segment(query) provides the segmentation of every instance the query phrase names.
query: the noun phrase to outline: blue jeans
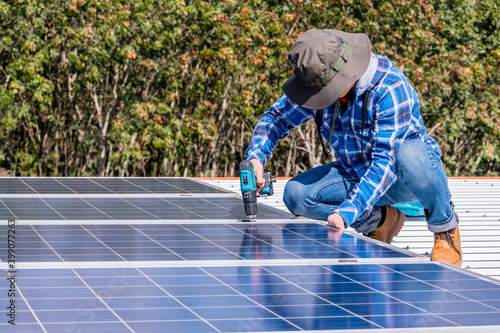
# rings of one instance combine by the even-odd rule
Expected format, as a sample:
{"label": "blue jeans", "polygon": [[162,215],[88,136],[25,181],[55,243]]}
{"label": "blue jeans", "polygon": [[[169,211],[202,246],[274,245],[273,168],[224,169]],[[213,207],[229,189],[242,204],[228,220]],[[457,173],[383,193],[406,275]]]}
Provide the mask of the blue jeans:
{"label": "blue jeans", "polygon": [[[398,179],[379,200],[374,206],[372,214],[364,220],[355,221],[351,225],[357,232],[365,234],[376,229],[381,219],[381,207],[404,202],[419,201],[425,210],[428,229],[432,232],[438,232],[450,230],[458,225],[458,221],[453,212],[454,206],[451,200],[451,194],[448,187],[448,179],[439,157],[430,145],[418,139],[406,140],[400,147],[396,157],[396,171]],[[293,214],[319,220],[326,220],[348,196],[360,179],[351,177],[337,164],[329,163],[309,170],[294,177],[286,184],[284,192],[284,203]]]}

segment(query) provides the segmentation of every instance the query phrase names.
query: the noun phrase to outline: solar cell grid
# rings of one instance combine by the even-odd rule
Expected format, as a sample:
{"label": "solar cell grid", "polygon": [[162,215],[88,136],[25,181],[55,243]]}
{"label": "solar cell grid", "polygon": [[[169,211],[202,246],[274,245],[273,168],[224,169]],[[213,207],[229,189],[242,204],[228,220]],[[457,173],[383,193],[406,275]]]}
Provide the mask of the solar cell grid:
{"label": "solar cell grid", "polygon": [[3,211],[6,215],[0,217],[4,220],[15,218],[17,220],[28,220],[39,219],[41,218],[45,220],[62,220],[65,218],[58,213],[51,207],[42,199],[34,198],[26,198],[21,200],[13,198],[2,198],[1,200],[2,204],[8,209]]}
{"label": "solar cell grid", "polygon": [[19,178],[1,178],[0,176],[0,189],[1,193],[10,194],[32,194],[36,193],[33,189],[28,186]]}
{"label": "solar cell grid", "polygon": [[[78,328],[87,328],[101,321],[106,322],[119,332],[129,330],[139,332],[157,327],[172,332],[202,331],[235,332],[250,328],[254,331],[318,330],[323,328],[348,329],[443,327],[455,327],[479,325],[500,325],[500,306],[486,303],[499,288],[498,284],[482,280],[479,285],[473,276],[434,263],[404,264],[310,265],[192,267],[122,268],[24,269],[19,279],[19,287],[26,301],[19,304],[19,324],[35,324],[35,315],[47,331],[62,329],[67,323],[60,318],[73,322]],[[440,286],[450,280],[471,283],[480,296],[472,299],[463,294],[465,285]],[[410,283],[424,291],[400,290],[401,283]],[[385,276],[383,281],[371,281],[368,274]],[[421,301],[417,294],[426,295],[426,301]],[[418,272],[419,278],[411,277]]]}
{"label": "solar cell grid", "polygon": [[[414,328],[426,331],[457,330],[480,325],[482,332],[497,332],[500,328],[500,283],[448,266],[429,262],[406,251],[372,241],[347,232],[342,233],[310,221],[295,219],[289,214],[260,205],[258,222],[235,222],[245,217],[241,199],[220,190],[189,179],[155,178],[0,178],[0,219],[16,218],[16,327],[0,320],[0,332],[238,332],[342,330],[353,331],[396,329],[402,331]],[[0,290],[10,289],[9,272],[6,267],[8,241],[0,238]],[[9,298],[5,292],[0,294],[0,316],[6,318]],[[0,234],[6,234],[8,226],[0,223]]]}
{"label": "solar cell grid", "polygon": [[[76,198],[72,197],[10,198],[4,197],[0,199],[0,219],[35,220],[123,220],[227,220],[247,219],[241,199],[232,196],[221,198],[212,198],[184,197],[180,198],[164,197],[147,198],[115,197],[92,197]],[[292,218],[291,214],[260,205],[259,210],[259,219],[277,219],[281,218],[288,219]]]}
{"label": "solar cell grid", "polygon": [[[182,188],[184,187],[175,186],[169,183],[168,180],[164,180],[147,178],[128,178],[127,181],[135,185],[146,189],[151,192],[156,193],[190,193],[189,189]],[[192,188],[192,186],[184,186],[188,188]]]}
{"label": "solar cell grid", "polygon": [[[74,220],[96,220],[109,219],[112,217],[101,210],[92,204],[91,200],[76,198],[65,198],[64,200],[60,200],[60,198],[46,198],[39,200],[42,202],[60,215],[65,219]],[[39,218],[46,218],[42,211],[40,211]],[[36,198],[31,201],[37,202]],[[37,219],[33,217],[29,219]]]}
{"label": "solar cell grid", "polygon": [[[85,178],[60,178],[57,180],[65,186],[71,189],[76,193],[81,194],[89,193],[96,194],[104,193],[105,194],[110,194],[114,192],[112,190],[100,185],[91,179]],[[41,193],[45,193],[44,189],[40,189]]]}
{"label": "solar cell grid", "polygon": [[[99,178],[94,180],[94,182],[115,193],[127,193],[138,194],[151,192],[146,188],[142,187],[123,179],[116,180],[111,178]],[[164,187],[169,188],[168,185]]]}
{"label": "solar cell grid", "polygon": [[37,193],[58,194],[75,194],[76,192],[71,189],[55,179],[51,178],[22,178],[22,182],[32,189]]}
{"label": "solar cell grid", "polygon": [[188,180],[180,178],[170,178],[166,179],[164,178],[159,180],[162,182],[167,183],[175,188],[185,190],[191,193],[227,193],[225,190],[219,189],[199,183],[193,180]]}
{"label": "solar cell grid", "polygon": [[196,194],[194,193],[209,194],[226,194],[231,192],[205,184],[189,178],[170,178],[166,177],[154,178],[110,178],[70,177],[66,178],[62,177],[0,177],[0,194],[114,194],[118,194],[169,193]]}
{"label": "solar cell grid", "polygon": [[[25,262],[62,261],[114,261],[199,260],[306,259],[412,258],[410,253],[399,251],[371,242],[357,239],[346,233],[335,232],[323,225],[307,223],[297,223],[279,224],[240,223],[236,224],[209,224],[125,225],[78,225],[62,226],[49,225],[17,226],[17,255]],[[7,252],[0,253],[0,260],[7,260]],[[6,239],[0,241],[0,247],[7,247]],[[0,232],[5,232],[8,226],[2,225]]]}

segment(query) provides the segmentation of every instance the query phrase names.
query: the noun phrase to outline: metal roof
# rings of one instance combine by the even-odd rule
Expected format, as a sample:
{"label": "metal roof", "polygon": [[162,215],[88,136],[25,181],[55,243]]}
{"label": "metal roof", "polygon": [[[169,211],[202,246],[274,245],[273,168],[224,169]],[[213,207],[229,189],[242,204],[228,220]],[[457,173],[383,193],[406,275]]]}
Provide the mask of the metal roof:
{"label": "metal roof", "polygon": [[[460,220],[460,227],[461,241],[464,259],[462,267],[477,273],[500,280],[500,178],[449,178],[449,184],[453,201]],[[424,218],[418,217],[408,217],[405,226],[391,244],[429,257],[434,241],[432,233],[428,231]],[[259,198],[259,202],[268,205],[281,209],[287,210],[282,201],[284,187],[287,179],[278,179],[274,185],[275,195],[267,198]],[[214,178],[203,180],[209,183],[236,192],[240,192],[239,179],[232,179]]]}

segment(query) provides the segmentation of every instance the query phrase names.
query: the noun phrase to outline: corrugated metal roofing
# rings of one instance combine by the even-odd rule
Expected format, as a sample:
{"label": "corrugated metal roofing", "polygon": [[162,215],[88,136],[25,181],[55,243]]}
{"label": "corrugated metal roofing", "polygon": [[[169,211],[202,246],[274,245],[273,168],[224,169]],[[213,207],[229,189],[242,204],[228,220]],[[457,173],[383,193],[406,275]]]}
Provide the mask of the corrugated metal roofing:
{"label": "corrugated metal roofing", "polygon": [[[462,267],[483,275],[489,276],[500,280],[500,178],[450,178],[449,183],[453,201],[460,220],[461,241],[464,257]],[[433,245],[433,235],[428,230],[424,219],[419,217],[408,217],[405,225],[392,244],[399,247],[404,248],[419,254],[429,255]],[[279,179],[274,185],[275,195],[267,198],[259,198],[259,202],[281,209],[286,210],[282,199],[284,186],[287,180]],[[216,179],[204,180],[210,184],[240,193],[240,188],[238,179]]]}

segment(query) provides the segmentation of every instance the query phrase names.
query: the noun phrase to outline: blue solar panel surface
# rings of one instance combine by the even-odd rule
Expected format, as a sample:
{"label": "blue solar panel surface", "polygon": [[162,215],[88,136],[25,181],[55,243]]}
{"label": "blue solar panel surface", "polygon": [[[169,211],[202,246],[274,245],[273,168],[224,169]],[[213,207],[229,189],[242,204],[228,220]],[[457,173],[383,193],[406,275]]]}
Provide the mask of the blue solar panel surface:
{"label": "blue solar panel surface", "polygon": [[[11,178],[0,181],[0,217],[7,222],[0,226],[0,233],[7,235],[12,228],[7,221],[12,218],[19,222],[15,227],[15,267],[8,267],[10,241],[5,237],[0,240],[0,319],[0,332],[210,332],[367,331],[391,329],[402,331],[413,329],[425,331],[471,329],[476,332],[500,332],[500,283],[445,264],[428,262],[412,253],[372,241],[349,232],[340,233],[314,221],[301,220],[263,206],[259,207],[259,220],[241,223],[242,201],[226,192],[190,179],[144,178]],[[8,322],[13,299],[15,306],[15,326]],[[15,296],[8,294],[14,288]]]}
{"label": "blue solar panel surface", "polygon": [[[95,261],[153,261],[160,260],[177,261],[200,260],[241,260],[264,259],[336,259],[385,258],[412,258],[410,253],[393,249],[332,230],[324,225],[294,222],[286,224],[239,223],[235,224],[207,224],[123,225],[21,225],[16,228],[16,257],[22,262]],[[7,238],[0,240],[0,248],[8,248]],[[9,253],[0,253],[0,259],[5,262]],[[0,226],[1,234],[7,234],[7,226]]]}
{"label": "blue solar panel surface", "polygon": [[[478,279],[468,274],[432,263],[409,264],[383,264],[293,265],[265,266],[173,267],[25,269],[18,275],[18,287],[23,296],[17,303],[18,319],[16,330],[35,332],[63,332],[69,328],[84,332],[132,332],[198,332],[291,331],[332,329],[336,330],[435,327],[456,327],[483,325],[500,325],[500,290],[498,284]],[[4,271],[0,287],[6,289],[8,280]],[[2,332],[16,331],[12,328],[1,323]]]}
{"label": "blue solar panel surface", "polygon": [[128,194],[133,193],[137,194],[156,193],[180,193],[184,194],[203,193],[207,194],[212,193],[228,193],[227,191],[207,185],[193,179],[185,178],[90,178],[83,177],[79,178],[36,178],[23,177],[19,178],[0,178],[0,194],[104,194]]}
{"label": "blue solar panel surface", "polygon": [[[129,197],[52,197],[30,198],[0,198],[0,219],[5,220],[11,218],[18,220],[157,220],[181,220],[234,219],[247,219],[241,200],[233,196],[229,197]],[[259,205],[259,219],[293,218],[291,214]]]}

